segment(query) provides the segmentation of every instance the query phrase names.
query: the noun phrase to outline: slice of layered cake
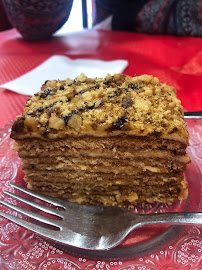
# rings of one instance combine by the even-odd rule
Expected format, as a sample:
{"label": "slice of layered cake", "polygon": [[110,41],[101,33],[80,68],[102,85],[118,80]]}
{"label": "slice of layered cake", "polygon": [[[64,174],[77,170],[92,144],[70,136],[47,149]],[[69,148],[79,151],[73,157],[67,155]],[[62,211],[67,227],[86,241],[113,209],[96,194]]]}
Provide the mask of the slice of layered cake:
{"label": "slice of layered cake", "polygon": [[11,136],[15,141],[14,148],[22,159],[22,168],[25,173],[25,179],[29,188],[46,194],[73,202],[85,204],[126,206],[141,203],[151,203],[155,202],[170,203],[187,198],[188,191],[184,176],[185,166],[190,160],[185,151],[188,144],[188,134],[180,101],[176,97],[176,92],[174,88],[160,83],[158,79],[148,75],[131,77],[118,74],[104,78],[88,78],[82,74],[73,80],[68,79],[64,81],[56,80],[46,81],[39,92],[27,101],[23,114],[17,118],[12,128]]}

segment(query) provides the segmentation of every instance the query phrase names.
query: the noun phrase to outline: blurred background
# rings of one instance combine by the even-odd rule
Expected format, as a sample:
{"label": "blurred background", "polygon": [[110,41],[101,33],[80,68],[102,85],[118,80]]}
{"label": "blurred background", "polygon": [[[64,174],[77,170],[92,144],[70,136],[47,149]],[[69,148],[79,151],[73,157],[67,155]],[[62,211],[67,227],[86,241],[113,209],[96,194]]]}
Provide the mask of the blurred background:
{"label": "blurred background", "polygon": [[92,28],[92,21],[93,15],[92,17],[93,5],[92,0],[74,0],[72,8],[69,19],[68,20],[63,26],[61,29],[56,32],[56,34],[63,34],[69,32],[78,31],[84,28]]}
{"label": "blurred background", "polygon": [[[92,19],[93,1],[91,0],[74,0],[72,8],[69,19],[67,21],[60,30],[58,30],[56,34],[64,34],[70,32],[83,30],[81,29],[85,28],[91,28],[92,26]],[[0,31],[3,31],[12,28],[12,26],[9,21],[6,14],[3,3],[3,0],[0,0],[0,19],[1,17],[0,24]]]}

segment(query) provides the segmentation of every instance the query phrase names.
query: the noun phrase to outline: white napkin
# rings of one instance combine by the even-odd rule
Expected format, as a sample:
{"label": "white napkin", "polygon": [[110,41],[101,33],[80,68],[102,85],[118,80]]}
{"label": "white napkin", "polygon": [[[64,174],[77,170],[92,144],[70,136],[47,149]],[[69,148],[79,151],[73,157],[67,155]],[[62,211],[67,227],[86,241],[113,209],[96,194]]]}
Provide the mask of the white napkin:
{"label": "white napkin", "polygon": [[1,85],[0,87],[5,88],[14,92],[26,95],[32,95],[40,90],[41,85],[47,80],[59,79],[62,80],[68,78],[73,79],[81,73],[83,73],[87,76],[92,78],[97,77],[105,77],[108,73],[112,75],[116,73],[120,73],[127,67],[128,63],[126,60],[103,61],[99,60],[84,59],[80,59],[72,60],[65,56],[58,55],[54,55],[34,69],[19,77],[18,78]]}

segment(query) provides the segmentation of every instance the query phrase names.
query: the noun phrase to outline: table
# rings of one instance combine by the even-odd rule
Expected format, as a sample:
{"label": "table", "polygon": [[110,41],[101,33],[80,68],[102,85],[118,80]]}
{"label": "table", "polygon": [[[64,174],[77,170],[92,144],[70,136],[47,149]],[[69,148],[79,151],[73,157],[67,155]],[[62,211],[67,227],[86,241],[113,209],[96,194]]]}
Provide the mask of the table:
{"label": "table", "polygon": [[[54,54],[66,55],[72,59],[79,58],[86,58],[107,60],[122,59],[128,60],[129,64],[124,73],[128,75],[151,74],[158,77],[161,81],[173,86],[177,89],[177,96],[181,101],[186,111],[202,110],[202,92],[201,88],[202,84],[202,39],[189,37],[158,36],[134,33],[119,32],[96,30],[85,30],[81,32],[69,34],[65,36],[55,36],[51,40],[32,43],[23,40],[15,29],[6,31],[0,33],[0,84],[4,83],[10,80],[14,79],[32,69]],[[147,255],[134,258],[116,259],[112,258],[107,260],[103,259],[91,259],[85,256],[78,256],[69,253],[61,249],[56,248],[48,242],[40,238],[35,238],[32,233],[28,233],[22,230],[18,231],[14,224],[5,232],[4,228],[8,225],[3,219],[0,219],[0,247],[2,244],[2,251],[3,257],[0,256],[0,263],[5,270],[10,269],[81,269],[96,270],[100,269],[107,270],[117,269],[127,270],[131,269],[140,270],[146,269],[150,270],[173,269],[198,269],[201,267],[202,249],[201,226],[190,227],[181,237],[175,245],[171,245],[164,248],[153,253],[152,250]],[[9,126],[3,127],[21,113],[28,97],[11,92],[5,89],[0,89],[0,127],[5,131]],[[14,259],[9,265],[6,258],[10,256]],[[201,136],[201,123],[197,131],[197,136]],[[13,244],[11,240],[12,237],[18,240]],[[199,150],[199,158],[201,162],[201,153]],[[13,236],[9,239],[8,232]],[[2,243],[7,243],[8,249]],[[10,147],[7,143],[5,147]],[[202,144],[198,144],[199,149]]]}

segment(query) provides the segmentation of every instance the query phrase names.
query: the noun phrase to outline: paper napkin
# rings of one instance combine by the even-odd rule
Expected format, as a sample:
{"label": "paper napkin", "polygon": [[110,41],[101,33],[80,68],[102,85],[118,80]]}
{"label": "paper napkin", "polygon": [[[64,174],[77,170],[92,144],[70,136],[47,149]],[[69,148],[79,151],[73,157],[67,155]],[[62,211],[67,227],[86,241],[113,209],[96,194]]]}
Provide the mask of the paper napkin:
{"label": "paper napkin", "polygon": [[65,56],[58,55],[54,55],[38,66],[29,72],[15,79],[4,84],[0,85],[1,88],[5,88],[20,94],[28,95],[32,95],[40,90],[41,85],[47,80],[59,79],[62,80],[68,78],[73,79],[81,73],[85,73],[86,76],[94,78],[95,77],[104,77],[109,73],[112,75],[116,73],[120,73],[127,67],[128,63],[126,60],[120,60],[106,61],[87,59],[79,59],[73,60]]}

